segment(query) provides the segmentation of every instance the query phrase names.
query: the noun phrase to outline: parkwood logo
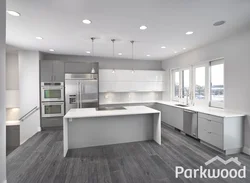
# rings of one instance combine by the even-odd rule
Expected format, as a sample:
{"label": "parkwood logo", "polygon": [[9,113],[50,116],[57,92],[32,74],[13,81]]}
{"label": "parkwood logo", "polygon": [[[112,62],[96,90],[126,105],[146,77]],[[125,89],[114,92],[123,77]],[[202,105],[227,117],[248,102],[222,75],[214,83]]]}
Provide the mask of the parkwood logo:
{"label": "parkwood logo", "polygon": [[[175,176],[177,179],[180,175],[184,175],[185,178],[219,178],[219,177],[223,178],[227,178],[229,177],[233,179],[236,178],[246,178],[246,166],[244,166],[240,169],[229,169],[231,170],[225,169],[207,169],[202,166],[201,166],[197,169],[185,169],[181,166],[176,166],[175,169]],[[224,160],[218,156],[216,156],[204,163],[207,166],[212,163],[216,161],[220,161],[222,164],[226,165],[231,162],[232,162],[236,164],[241,167],[241,162],[239,162],[237,157],[228,159],[229,160]]]}

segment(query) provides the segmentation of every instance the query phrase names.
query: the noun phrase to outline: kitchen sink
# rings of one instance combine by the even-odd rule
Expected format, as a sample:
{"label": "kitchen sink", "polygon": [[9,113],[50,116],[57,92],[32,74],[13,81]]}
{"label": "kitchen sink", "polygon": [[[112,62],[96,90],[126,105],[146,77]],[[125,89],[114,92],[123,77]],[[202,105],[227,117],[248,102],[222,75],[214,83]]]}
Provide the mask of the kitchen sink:
{"label": "kitchen sink", "polygon": [[190,107],[188,105],[182,104],[175,104],[176,106],[185,107]]}
{"label": "kitchen sink", "polygon": [[126,108],[122,107],[99,107],[95,109],[98,111],[103,111],[116,110],[126,110]]}

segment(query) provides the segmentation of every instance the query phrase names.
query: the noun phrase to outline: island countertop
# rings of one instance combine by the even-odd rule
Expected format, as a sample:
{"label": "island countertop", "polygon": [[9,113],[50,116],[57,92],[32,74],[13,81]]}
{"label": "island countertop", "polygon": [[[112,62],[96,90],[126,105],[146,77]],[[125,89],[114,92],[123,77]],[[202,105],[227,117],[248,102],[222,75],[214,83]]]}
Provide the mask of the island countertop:
{"label": "island countertop", "polygon": [[69,110],[65,116],[64,117],[65,119],[72,118],[85,118],[94,117],[113,116],[117,116],[132,115],[147,114],[151,114],[160,113],[160,111],[144,106],[124,106],[125,109],[117,110],[104,110],[99,111],[95,109],[97,108],[89,108],[73,109]]}

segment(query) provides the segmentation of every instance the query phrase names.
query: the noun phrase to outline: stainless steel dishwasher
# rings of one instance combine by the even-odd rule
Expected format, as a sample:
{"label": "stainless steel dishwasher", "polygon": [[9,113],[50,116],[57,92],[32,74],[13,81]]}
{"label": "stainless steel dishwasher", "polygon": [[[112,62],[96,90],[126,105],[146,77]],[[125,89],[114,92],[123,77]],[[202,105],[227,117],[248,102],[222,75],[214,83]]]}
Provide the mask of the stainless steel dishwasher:
{"label": "stainless steel dishwasher", "polygon": [[198,113],[193,111],[188,110],[184,110],[183,119],[183,128],[185,133],[195,138],[198,138]]}

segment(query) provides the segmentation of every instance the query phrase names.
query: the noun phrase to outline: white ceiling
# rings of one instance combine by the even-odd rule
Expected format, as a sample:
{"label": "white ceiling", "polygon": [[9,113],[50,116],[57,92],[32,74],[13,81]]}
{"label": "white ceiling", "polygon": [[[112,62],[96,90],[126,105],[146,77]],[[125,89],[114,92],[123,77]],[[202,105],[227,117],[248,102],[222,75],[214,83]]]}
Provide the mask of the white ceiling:
{"label": "white ceiling", "polygon": [[[116,57],[131,58],[131,47],[130,40],[135,40],[135,55],[136,59],[162,60],[184,52],[183,47],[187,48],[187,51],[227,36],[250,23],[250,0],[122,0],[18,0],[7,0],[7,9],[16,11],[22,14],[20,17],[14,17],[7,14],[7,44],[23,49],[38,50],[46,52],[51,48],[55,50],[54,54],[87,55],[86,51],[91,49],[91,44],[90,37],[99,37],[95,42],[95,56],[112,57],[112,44],[110,39],[114,38],[119,40],[115,44],[115,51]],[[220,20],[225,20],[226,24],[220,27],[214,27],[213,23]],[[82,19],[90,19],[93,24],[87,25],[82,23]],[[146,25],[148,29],[143,31],[138,28],[142,25]],[[194,31],[193,35],[186,36],[186,31]],[[39,40],[34,38],[39,35],[45,39]],[[124,54],[121,56],[117,55],[120,51]],[[163,45],[167,47],[166,49],[160,49]],[[148,54],[152,55],[149,57],[145,56]],[[174,55],[174,51],[179,52]]]}

